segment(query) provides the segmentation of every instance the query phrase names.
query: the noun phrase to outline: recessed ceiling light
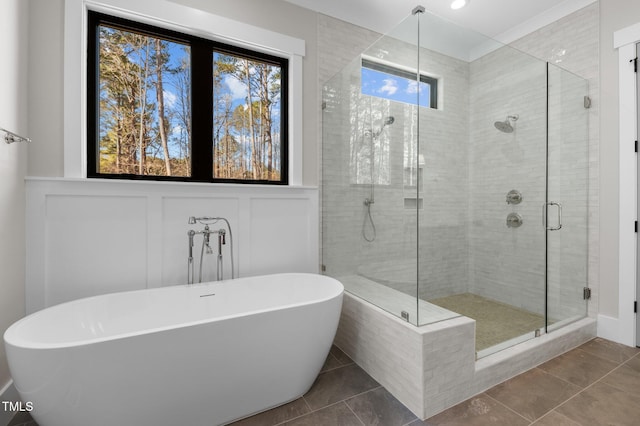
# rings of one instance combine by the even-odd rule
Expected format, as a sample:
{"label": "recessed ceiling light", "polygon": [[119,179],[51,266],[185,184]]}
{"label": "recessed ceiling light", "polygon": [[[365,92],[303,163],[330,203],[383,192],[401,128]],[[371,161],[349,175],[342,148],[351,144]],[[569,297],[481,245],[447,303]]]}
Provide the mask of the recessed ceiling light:
{"label": "recessed ceiling light", "polygon": [[460,9],[464,7],[469,4],[470,0],[453,0],[453,2],[451,4],[451,8],[455,10]]}

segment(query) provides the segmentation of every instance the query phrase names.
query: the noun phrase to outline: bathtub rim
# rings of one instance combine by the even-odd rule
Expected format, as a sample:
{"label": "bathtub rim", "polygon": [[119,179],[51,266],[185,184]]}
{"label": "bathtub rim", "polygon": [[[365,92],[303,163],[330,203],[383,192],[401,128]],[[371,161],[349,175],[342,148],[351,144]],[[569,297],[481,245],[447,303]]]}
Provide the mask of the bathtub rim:
{"label": "bathtub rim", "polygon": [[[11,346],[17,349],[50,350],[70,348],[95,344],[116,340],[131,338],[142,335],[153,334],[171,330],[202,325],[209,323],[247,316],[300,307],[328,302],[337,298],[342,298],[345,291],[342,282],[332,277],[316,273],[278,273],[253,276],[194,284],[186,284],[117,292],[85,297],[65,302],[42,309],[26,316],[11,324],[3,334],[3,339],[5,346]],[[182,322],[165,326],[148,328],[112,335],[84,339],[73,341],[63,341],[51,343],[46,343],[27,340],[20,335],[19,330],[26,322],[35,321],[41,316],[46,315],[50,309],[63,309],[69,305],[89,302],[95,299],[133,293],[174,291],[178,288],[189,289],[206,288],[215,284],[228,283],[242,279],[253,279],[263,277],[278,277],[280,276],[298,276],[303,277],[307,276],[320,277],[324,280],[332,283],[335,288],[328,296],[313,299],[300,303],[281,304],[267,308],[242,311],[236,313],[198,320]]]}

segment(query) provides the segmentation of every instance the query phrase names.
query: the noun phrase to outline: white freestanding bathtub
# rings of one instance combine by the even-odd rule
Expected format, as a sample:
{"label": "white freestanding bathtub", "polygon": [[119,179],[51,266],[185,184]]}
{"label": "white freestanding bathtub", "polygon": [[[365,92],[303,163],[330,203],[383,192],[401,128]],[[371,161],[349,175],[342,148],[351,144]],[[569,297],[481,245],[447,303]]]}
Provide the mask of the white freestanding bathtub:
{"label": "white freestanding bathtub", "polygon": [[310,388],[322,366],[334,338],[341,310],[343,287],[339,281],[326,276],[296,273],[271,275],[187,286],[179,286],[111,294],[78,300],[51,307],[27,316],[11,326],[4,335],[7,357],[16,388],[24,402],[33,402],[32,416],[42,426],[118,425],[165,426],[185,425],[192,426],[225,424],[298,398]]}

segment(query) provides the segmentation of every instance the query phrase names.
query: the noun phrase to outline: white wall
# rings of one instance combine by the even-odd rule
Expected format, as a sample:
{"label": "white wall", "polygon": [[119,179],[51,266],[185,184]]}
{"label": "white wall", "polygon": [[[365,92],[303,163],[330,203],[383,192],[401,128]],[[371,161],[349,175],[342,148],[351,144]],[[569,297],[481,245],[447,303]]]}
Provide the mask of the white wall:
{"label": "white wall", "polygon": [[[230,223],[232,236],[228,233],[222,250],[224,279],[231,278],[231,250],[233,246],[235,277],[284,272],[318,272],[318,205],[316,188],[246,185],[238,186],[182,183],[135,182],[104,180],[29,178],[26,185],[27,205],[27,256],[26,267],[27,313],[74,299],[119,291],[135,290],[187,283],[188,230],[201,231],[204,225],[187,223],[190,216],[225,217]],[[204,255],[203,281],[216,280],[217,239],[212,235],[211,244],[214,254]],[[195,281],[198,282],[202,235],[195,235],[193,249]],[[211,225],[211,230],[228,229],[222,221]]]}
{"label": "white wall", "polygon": [[[635,198],[635,160],[630,163],[626,159],[633,159],[633,142],[635,134],[635,81],[622,81],[629,92],[622,98],[620,78],[636,79],[629,67],[629,60],[635,56],[633,43],[636,39],[628,39],[614,48],[614,34],[619,31],[640,24],[640,5],[632,0],[601,1],[601,35],[600,40],[602,113],[600,122],[602,134],[600,157],[601,166],[600,187],[603,195],[601,209],[601,239],[600,251],[602,258],[601,266],[602,288],[598,333],[604,337],[631,345],[640,343],[634,342],[635,316],[632,302],[638,298],[635,289],[635,241],[637,237],[632,228],[632,222],[637,216]],[[624,130],[624,140],[620,140],[621,134],[620,130],[623,119],[627,121],[629,129]]]}
{"label": "white wall", "polygon": [[[601,233],[600,248],[601,261],[600,266],[601,285],[600,314],[615,318],[619,315],[618,303],[619,293],[619,249],[619,226],[628,226],[632,233],[633,224],[619,224],[619,163],[620,148],[618,143],[619,135],[619,103],[618,52],[613,46],[613,36],[614,32],[640,22],[640,3],[632,0],[606,0],[600,2],[600,64],[602,111],[600,118],[601,137],[600,164],[600,178],[599,182],[601,194],[600,219],[600,229]],[[633,181],[636,176],[627,176],[626,180]]]}
{"label": "white wall", "polygon": [[40,142],[30,146],[27,173],[32,176],[63,176],[63,118],[63,58],[64,0],[29,0],[29,44],[28,49],[29,65],[28,74],[29,96],[29,133],[33,139]]}
{"label": "white wall", "polygon": [[[0,220],[0,335],[4,332],[9,325],[24,315],[25,236],[24,176],[26,172],[27,148],[23,143],[6,145],[4,141],[4,134],[0,132]],[[27,109],[28,90],[27,81],[28,3],[22,0],[5,0],[0,5],[0,12],[3,22],[0,26],[0,93],[2,97],[0,104],[0,126],[24,136],[28,136]],[[4,345],[0,345],[0,394],[10,379],[4,349]],[[43,140],[34,139],[34,144],[43,144]],[[0,413],[0,424],[4,418]]]}

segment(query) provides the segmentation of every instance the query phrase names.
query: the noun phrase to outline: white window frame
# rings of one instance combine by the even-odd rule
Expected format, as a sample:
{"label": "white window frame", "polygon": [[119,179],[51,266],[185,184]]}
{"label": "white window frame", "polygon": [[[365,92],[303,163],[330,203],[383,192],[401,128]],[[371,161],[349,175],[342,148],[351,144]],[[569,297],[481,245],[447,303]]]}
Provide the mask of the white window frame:
{"label": "white window frame", "polygon": [[87,76],[87,11],[92,10],[136,21],[166,28],[286,58],[289,60],[289,137],[288,158],[289,186],[302,186],[303,98],[303,59],[305,55],[305,41],[183,5],[163,0],[65,0],[64,51],[64,177],[69,178],[87,178],[86,128],[87,94],[86,90]]}

